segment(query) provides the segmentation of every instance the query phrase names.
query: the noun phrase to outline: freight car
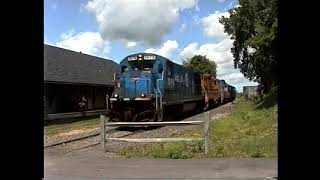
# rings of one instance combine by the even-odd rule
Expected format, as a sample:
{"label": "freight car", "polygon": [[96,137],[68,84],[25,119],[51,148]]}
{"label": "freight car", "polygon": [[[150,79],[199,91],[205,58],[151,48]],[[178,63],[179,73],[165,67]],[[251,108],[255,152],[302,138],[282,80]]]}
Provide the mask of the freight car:
{"label": "freight car", "polygon": [[221,86],[222,86],[224,97],[223,96],[223,101],[221,102],[225,103],[229,102],[229,101],[231,98],[231,93],[229,91],[228,84],[223,80],[221,80],[222,84]]}
{"label": "freight car", "polygon": [[114,79],[116,88],[109,100],[110,102],[109,115],[111,121],[163,121],[164,114],[174,114],[178,116],[183,113],[188,112],[201,112],[203,109],[230,101],[233,97],[231,91],[233,86],[227,85],[224,80],[217,79],[208,75],[202,75],[198,72],[174,63],[165,57],[151,53],[139,53],[130,55],[125,58],[120,62],[121,70],[121,74],[115,74]]}
{"label": "freight car", "polygon": [[210,107],[214,107],[221,104],[233,101],[235,98],[236,92],[234,87],[228,84],[223,80],[220,80],[207,74],[205,74],[201,76],[202,91],[205,98],[205,109],[209,108]]}
{"label": "freight car", "polygon": [[234,86],[228,85],[228,89],[230,93],[230,97],[229,102],[231,102],[235,100],[236,96],[236,88]]}
{"label": "freight car", "polygon": [[201,76],[201,78],[202,92],[205,98],[205,109],[218,105],[222,103],[221,97],[224,97],[220,95],[222,92],[219,85],[220,85],[220,80],[213,77],[207,74],[205,74]]}
{"label": "freight car", "polygon": [[235,98],[236,93],[235,89],[236,88],[228,84],[223,80],[220,81],[223,81],[224,91],[224,103],[230,102],[234,100]]}
{"label": "freight car", "polygon": [[110,113],[111,121],[142,121],[147,120],[158,121],[162,121],[164,113],[169,111],[173,111],[177,114],[186,112],[201,111],[204,107],[204,97],[202,93],[200,73],[176,64],[164,57],[150,53],[139,53],[137,54],[129,55],[120,62],[121,70],[121,74],[116,74],[115,77],[116,86],[117,86],[110,99]]}

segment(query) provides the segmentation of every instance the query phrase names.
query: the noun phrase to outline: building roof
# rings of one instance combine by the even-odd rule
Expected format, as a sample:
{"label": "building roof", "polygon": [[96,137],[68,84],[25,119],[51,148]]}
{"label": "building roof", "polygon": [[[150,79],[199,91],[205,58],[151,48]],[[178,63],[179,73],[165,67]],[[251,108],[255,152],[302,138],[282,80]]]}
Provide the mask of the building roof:
{"label": "building roof", "polygon": [[49,82],[72,83],[98,84],[101,85],[111,85],[115,73],[120,71],[120,66],[116,63],[114,61],[97,57],[65,49],[49,45],[44,44],[44,81]]}

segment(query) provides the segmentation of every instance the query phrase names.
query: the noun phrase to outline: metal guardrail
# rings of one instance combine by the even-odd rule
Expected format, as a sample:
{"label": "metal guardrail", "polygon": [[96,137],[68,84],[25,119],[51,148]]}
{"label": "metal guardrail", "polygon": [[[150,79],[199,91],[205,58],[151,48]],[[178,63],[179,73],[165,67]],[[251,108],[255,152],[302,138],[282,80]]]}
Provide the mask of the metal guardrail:
{"label": "metal guardrail", "polygon": [[[100,115],[101,127],[101,142],[103,151],[106,152],[106,142],[109,141],[132,142],[143,143],[168,142],[181,142],[200,141],[204,141],[204,152],[205,156],[208,152],[209,134],[209,113],[208,111],[204,113],[204,120],[202,121],[184,121],[156,122],[109,122],[110,118],[105,115]],[[139,139],[127,138],[107,138],[106,135],[105,127],[107,126],[120,127],[136,127],[157,126],[185,126],[187,125],[203,125],[204,129],[203,132],[203,138],[143,138]]]}

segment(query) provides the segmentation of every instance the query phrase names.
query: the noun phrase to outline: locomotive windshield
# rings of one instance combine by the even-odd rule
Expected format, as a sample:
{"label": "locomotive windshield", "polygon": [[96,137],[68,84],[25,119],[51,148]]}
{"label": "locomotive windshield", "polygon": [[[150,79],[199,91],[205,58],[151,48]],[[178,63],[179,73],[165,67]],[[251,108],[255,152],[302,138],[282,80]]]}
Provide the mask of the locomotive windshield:
{"label": "locomotive windshield", "polygon": [[125,72],[129,70],[127,67],[128,66],[121,66],[121,73]]}
{"label": "locomotive windshield", "polygon": [[137,70],[144,71],[148,71],[152,69],[153,67],[154,61],[149,61],[151,60],[146,61],[142,61],[137,60],[133,61],[130,61],[128,62],[132,69]]}

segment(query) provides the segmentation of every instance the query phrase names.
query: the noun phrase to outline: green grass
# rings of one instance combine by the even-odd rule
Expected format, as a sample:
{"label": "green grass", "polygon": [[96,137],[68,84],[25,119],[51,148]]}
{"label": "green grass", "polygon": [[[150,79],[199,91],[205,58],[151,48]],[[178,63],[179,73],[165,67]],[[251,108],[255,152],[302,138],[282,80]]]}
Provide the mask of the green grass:
{"label": "green grass", "polygon": [[68,132],[74,130],[78,130],[93,129],[99,127],[99,123],[100,123],[99,117],[95,117],[78,118],[74,118],[66,120],[64,121],[70,123],[62,123],[49,125],[44,127],[44,135],[49,136],[58,135],[56,134]]}
{"label": "green grass", "polygon": [[[211,122],[209,130],[210,131],[209,152],[205,157],[203,154],[203,142],[193,143],[173,143],[149,144],[130,146],[123,148],[119,153],[129,158],[139,158],[143,157],[152,158],[168,158],[175,159],[198,158],[277,158],[277,114],[276,107],[264,108],[257,108],[258,104],[238,98],[231,114],[231,115]],[[173,137],[202,137],[202,127],[198,126],[191,130],[187,131],[182,134],[177,134]]]}

